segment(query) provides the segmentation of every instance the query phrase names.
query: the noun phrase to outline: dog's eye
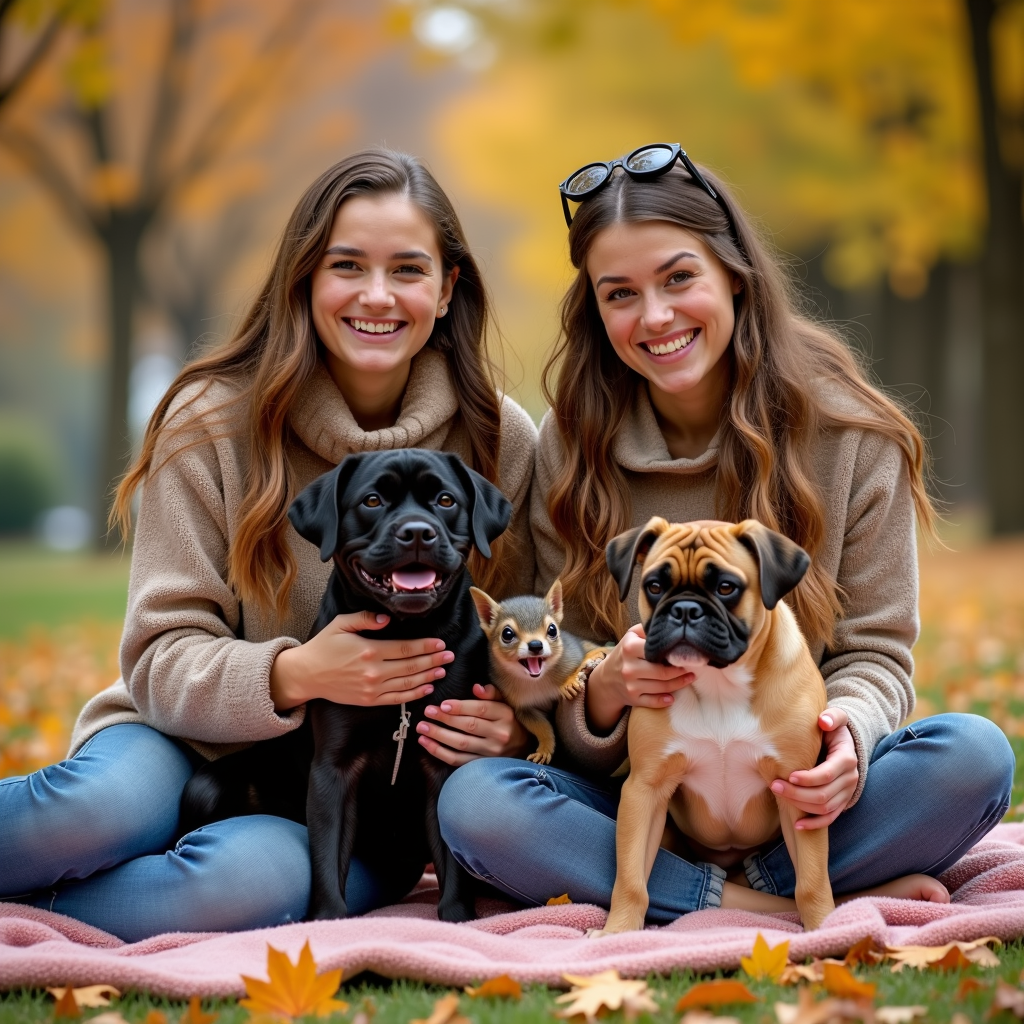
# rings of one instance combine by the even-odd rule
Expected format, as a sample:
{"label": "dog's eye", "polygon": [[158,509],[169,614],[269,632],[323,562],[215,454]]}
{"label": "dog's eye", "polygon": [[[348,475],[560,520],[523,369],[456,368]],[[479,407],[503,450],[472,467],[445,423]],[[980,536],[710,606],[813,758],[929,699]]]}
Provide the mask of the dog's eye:
{"label": "dog's eye", "polygon": [[652,596],[657,596],[661,594],[662,590],[662,585],[658,580],[653,579],[646,582],[645,587],[648,594]]}
{"label": "dog's eye", "polygon": [[516,634],[510,627],[506,626],[502,631],[501,636],[501,640],[505,643],[513,643],[516,639]]}
{"label": "dog's eye", "polygon": [[368,507],[373,508],[381,506],[382,501],[379,495],[375,493],[371,493],[364,498],[363,504]]}
{"label": "dog's eye", "polygon": [[455,500],[451,494],[444,492],[437,498],[437,503],[440,507],[447,508],[451,508],[456,504]]}
{"label": "dog's eye", "polygon": [[731,596],[736,592],[737,588],[734,583],[727,581],[721,581],[718,585],[717,590],[718,596],[727,597]]}
{"label": "dog's eye", "polygon": [[547,629],[547,636],[551,639],[555,639],[558,635],[558,631],[557,626],[552,622]]}

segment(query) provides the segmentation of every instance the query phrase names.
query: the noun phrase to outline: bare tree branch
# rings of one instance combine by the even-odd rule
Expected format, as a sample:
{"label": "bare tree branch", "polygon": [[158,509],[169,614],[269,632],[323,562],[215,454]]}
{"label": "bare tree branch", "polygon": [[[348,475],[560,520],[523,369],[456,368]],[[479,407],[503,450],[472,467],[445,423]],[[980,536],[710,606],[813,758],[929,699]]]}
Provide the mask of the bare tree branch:
{"label": "bare tree branch", "polygon": [[151,196],[157,190],[157,176],[183,104],[183,86],[186,59],[194,45],[196,33],[196,16],[194,0],[171,0],[170,21],[166,52],[161,68],[156,93],[156,98],[148,138],[144,147],[140,173],[140,191],[143,196]]}
{"label": "bare tree branch", "polygon": [[285,55],[306,23],[308,15],[318,6],[319,0],[295,0],[286,7],[286,13],[272,30],[268,32],[254,58],[249,63],[219,107],[215,110],[199,133],[191,152],[156,190],[154,205],[160,205],[166,196],[203,171],[217,155],[234,123],[256,102],[276,78],[276,74],[268,74],[261,58],[276,61],[278,71],[283,63]]}
{"label": "bare tree branch", "polygon": [[[53,17],[39,36],[20,66],[6,83],[0,86],[0,107],[10,100],[25,82],[43,59],[57,37],[61,24],[60,15]],[[4,0],[0,5],[0,20],[1,20],[14,0]]]}
{"label": "bare tree branch", "polygon": [[43,184],[71,222],[84,233],[95,237],[101,233],[102,225],[95,211],[79,193],[65,173],[56,157],[35,137],[13,126],[0,125],[0,143],[25,165],[30,172]]}

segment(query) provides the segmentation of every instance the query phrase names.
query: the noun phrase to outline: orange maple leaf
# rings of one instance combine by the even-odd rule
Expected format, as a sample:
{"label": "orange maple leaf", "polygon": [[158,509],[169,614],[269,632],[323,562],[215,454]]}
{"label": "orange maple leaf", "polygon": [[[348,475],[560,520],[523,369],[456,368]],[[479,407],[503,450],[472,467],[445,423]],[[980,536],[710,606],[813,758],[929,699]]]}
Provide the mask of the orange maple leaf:
{"label": "orange maple leaf", "polygon": [[823,981],[826,991],[831,995],[846,998],[874,1000],[877,985],[871,983],[858,981],[845,965],[825,962],[823,966]]}
{"label": "orange maple leaf", "polygon": [[774,947],[769,947],[762,935],[758,933],[755,940],[751,957],[741,957],[741,964],[744,971],[750,976],[759,980],[767,978],[777,981],[785,969],[788,959],[789,941],[785,941]]}
{"label": "orange maple leaf", "polygon": [[983,989],[986,987],[981,981],[974,977],[963,977],[956,990],[955,997],[957,1001],[962,1001],[972,992]]}
{"label": "orange maple leaf", "polygon": [[219,1014],[213,1013],[207,1014],[201,1008],[200,1000],[198,996],[191,996],[188,1008],[182,1015],[180,1019],[180,1024],[212,1024],[217,1018]]}
{"label": "orange maple leaf", "polygon": [[169,1024],[166,1016],[162,1011],[151,1009],[148,1013],[143,1022],[143,1024]]}
{"label": "orange maple leaf", "polygon": [[74,1019],[81,1017],[81,1011],[75,997],[74,991],[72,987],[68,986],[63,992],[57,1000],[54,1010],[54,1015],[55,1019]]}
{"label": "orange maple leaf", "polygon": [[855,943],[848,951],[843,961],[848,967],[860,963],[872,965],[877,963],[885,958],[885,949],[877,943],[873,937],[869,935]]}
{"label": "orange maple leaf", "polygon": [[546,906],[551,906],[571,904],[572,902],[567,892],[559,896],[550,898],[546,902]]}
{"label": "orange maple leaf", "polygon": [[287,954],[268,945],[267,969],[269,981],[264,981],[242,975],[248,997],[238,1003],[255,1014],[262,1013],[290,1019],[312,1014],[323,1016],[348,1009],[348,1003],[333,998],[339,989],[342,973],[340,969],[317,975],[315,962],[307,939],[300,953],[296,964],[292,964]]}
{"label": "orange maple leaf", "polygon": [[499,997],[519,1000],[522,995],[522,988],[519,982],[508,975],[504,974],[486,981],[476,988],[467,986],[464,991],[473,998],[488,997]]}
{"label": "orange maple leaf", "polygon": [[758,1001],[756,996],[740,981],[720,979],[695,985],[679,999],[675,1007],[675,1013],[694,1008],[700,1008],[738,1003],[752,1003]]}

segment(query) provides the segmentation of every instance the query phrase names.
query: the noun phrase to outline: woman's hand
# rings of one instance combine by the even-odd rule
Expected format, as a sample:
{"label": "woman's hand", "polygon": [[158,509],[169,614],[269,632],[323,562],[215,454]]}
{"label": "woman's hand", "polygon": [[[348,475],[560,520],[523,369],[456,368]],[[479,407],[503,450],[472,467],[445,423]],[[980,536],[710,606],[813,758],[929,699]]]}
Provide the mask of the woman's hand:
{"label": "woman's hand", "polygon": [[645,633],[641,624],[632,626],[605,659],[592,670],[586,689],[586,708],[588,721],[598,730],[607,731],[613,728],[626,706],[639,706],[655,708],[667,707],[673,703],[673,692],[691,684],[695,677],[689,669],[652,663],[644,660]]}
{"label": "woman's hand", "polygon": [[426,707],[425,714],[435,721],[422,721],[417,725],[418,741],[430,754],[455,767],[484,756],[519,756],[525,751],[529,741],[529,735],[515,718],[511,708],[500,699],[500,694],[494,686],[475,684],[473,690],[478,700],[446,700],[439,707],[431,705]]}
{"label": "woman's hand", "polygon": [[787,781],[778,778],[771,785],[771,791],[787,800],[808,815],[795,823],[796,829],[815,829],[829,826],[847,806],[855,791],[859,780],[858,761],[853,739],[848,727],[848,715],[840,708],[827,708],[819,715],[818,724],[824,733],[827,752],[825,762],[811,769],[793,772]]}
{"label": "woman's hand", "polygon": [[282,650],[275,659],[270,673],[270,693],[276,709],[281,712],[315,698],[323,698],[336,703],[365,706],[400,704],[428,696],[433,690],[432,683],[446,674],[442,666],[452,661],[454,656],[440,639],[402,640],[366,639],[358,631],[381,629],[389,622],[389,615],[361,612],[338,616],[318,634],[298,647]]}

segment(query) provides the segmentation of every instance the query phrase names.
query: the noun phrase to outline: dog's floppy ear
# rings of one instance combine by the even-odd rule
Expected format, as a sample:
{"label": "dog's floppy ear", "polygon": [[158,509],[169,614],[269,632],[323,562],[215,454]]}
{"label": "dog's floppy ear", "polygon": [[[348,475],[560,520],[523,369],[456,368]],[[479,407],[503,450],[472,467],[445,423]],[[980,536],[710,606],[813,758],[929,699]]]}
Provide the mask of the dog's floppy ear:
{"label": "dog's floppy ear", "polygon": [[338,544],[338,498],[350,481],[362,458],[362,453],[348,456],[334,469],[318,477],[299,493],[288,509],[288,517],[297,532],[305,539],[319,546],[321,560],[326,562],[333,556]]}
{"label": "dog's floppy ear", "polygon": [[628,594],[634,566],[638,563],[642,564],[655,541],[669,527],[667,521],[660,517],[653,517],[647,524],[624,532],[613,538],[606,547],[606,561],[611,574],[618,584],[620,602],[625,600]]}
{"label": "dog's floppy ear", "polygon": [[470,468],[456,455],[447,452],[447,457],[464,488],[470,501],[471,538],[479,553],[489,559],[491,555],[490,543],[502,534],[510,522],[512,511],[511,503],[498,487]]}
{"label": "dog's floppy ear", "polygon": [[756,520],[745,520],[737,526],[736,537],[749,550],[758,564],[762,602],[767,610],[774,609],[780,599],[793,590],[804,576],[810,564],[810,558],[806,551],[790,539],[766,527]]}

